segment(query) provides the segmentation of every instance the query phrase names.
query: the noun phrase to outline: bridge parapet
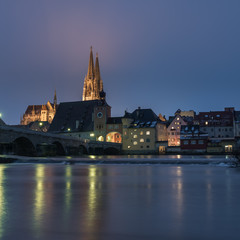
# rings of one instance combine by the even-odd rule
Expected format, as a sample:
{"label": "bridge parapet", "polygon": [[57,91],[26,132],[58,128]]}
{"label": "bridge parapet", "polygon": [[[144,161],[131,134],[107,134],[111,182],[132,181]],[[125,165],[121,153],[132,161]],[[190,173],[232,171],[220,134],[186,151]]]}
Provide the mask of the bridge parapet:
{"label": "bridge parapet", "polygon": [[66,154],[105,154],[109,152],[111,154],[116,154],[121,152],[121,144],[117,143],[106,142],[92,141],[64,135],[49,133],[39,132],[31,130],[16,127],[6,126],[0,126],[0,153],[5,151],[6,152],[14,153],[24,155],[38,155],[52,153],[52,149],[55,148],[57,154],[63,155]]}

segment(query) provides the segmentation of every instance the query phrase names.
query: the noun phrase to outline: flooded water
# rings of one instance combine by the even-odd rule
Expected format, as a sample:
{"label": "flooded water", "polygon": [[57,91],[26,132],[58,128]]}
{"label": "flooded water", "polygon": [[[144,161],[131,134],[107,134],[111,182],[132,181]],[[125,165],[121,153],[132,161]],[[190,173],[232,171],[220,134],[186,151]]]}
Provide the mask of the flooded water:
{"label": "flooded water", "polygon": [[0,239],[30,239],[59,240],[66,239],[101,240],[182,239],[239,239],[240,205],[240,170],[222,165],[169,165],[163,164],[151,165],[123,164],[119,165],[101,164],[94,165],[86,164],[65,165],[57,164],[0,164]]}

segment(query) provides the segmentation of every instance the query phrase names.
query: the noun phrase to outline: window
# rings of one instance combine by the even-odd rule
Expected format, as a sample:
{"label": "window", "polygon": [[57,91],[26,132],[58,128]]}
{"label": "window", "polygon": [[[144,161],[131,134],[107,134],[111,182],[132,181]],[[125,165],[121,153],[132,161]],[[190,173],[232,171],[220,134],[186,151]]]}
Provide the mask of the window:
{"label": "window", "polygon": [[140,135],[143,135],[143,131],[142,132],[141,130]]}
{"label": "window", "polygon": [[133,145],[137,145],[138,144],[136,140],[135,142],[134,140]]}
{"label": "window", "polygon": [[118,129],[119,127],[120,126],[116,125],[115,124],[114,129]]}
{"label": "window", "polygon": [[150,131],[146,131],[146,135],[150,135]]}
{"label": "window", "polygon": [[130,146],[128,146],[128,149],[132,147]]}
{"label": "window", "polygon": [[208,122],[206,120],[205,125],[208,125]]}
{"label": "window", "polygon": [[184,140],[183,144],[186,145],[188,145],[188,140]]}
{"label": "window", "polygon": [[198,143],[202,145],[203,143],[204,145],[204,141],[203,140],[199,140]]}
{"label": "window", "polygon": [[146,142],[150,142],[150,139],[148,138],[147,137]]}
{"label": "window", "polygon": [[137,135],[134,135],[133,138],[137,138]]}
{"label": "window", "polygon": [[179,120],[179,118],[176,119]]}
{"label": "window", "polygon": [[172,135],[174,135],[174,132],[172,132]]}
{"label": "window", "polygon": [[191,145],[195,145],[196,144],[196,140],[191,140]]}
{"label": "window", "polygon": [[144,142],[144,139],[142,138],[141,137],[140,142]]}
{"label": "window", "polygon": [[149,148],[149,145],[147,145],[147,148]]}

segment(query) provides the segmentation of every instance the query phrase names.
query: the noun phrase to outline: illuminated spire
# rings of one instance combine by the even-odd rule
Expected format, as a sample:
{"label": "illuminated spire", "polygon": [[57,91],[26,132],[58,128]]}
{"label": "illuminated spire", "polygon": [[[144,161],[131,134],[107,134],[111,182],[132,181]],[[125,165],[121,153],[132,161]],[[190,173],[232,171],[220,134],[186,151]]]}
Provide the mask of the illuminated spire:
{"label": "illuminated spire", "polygon": [[93,79],[94,77],[94,63],[93,59],[92,46],[90,48],[90,55],[89,62],[88,71],[87,75],[88,79]]}
{"label": "illuminated spire", "polygon": [[96,53],[95,69],[95,76],[97,81],[99,81],[101,79],[100,74],[99,62],[98,57],[98,53]]}
{"label": "illuminated spire", "polygon": [[57,99],[56,90],[55,88],[54,99],[54,107],[56,107],[57,103]]}

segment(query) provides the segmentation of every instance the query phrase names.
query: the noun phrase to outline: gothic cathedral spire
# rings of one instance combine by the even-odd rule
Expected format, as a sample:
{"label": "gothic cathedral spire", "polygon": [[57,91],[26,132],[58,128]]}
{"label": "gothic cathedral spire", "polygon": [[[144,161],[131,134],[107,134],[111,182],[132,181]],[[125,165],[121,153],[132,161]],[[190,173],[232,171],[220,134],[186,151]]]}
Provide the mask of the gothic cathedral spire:
{"label": "gothic cathedral spire", "polygon": [[56,90],[55,88],[54,99],[54,109],[56,109],[57,103],[57,99]]}
{"label": "gothic cathedral spire", "polygon": [[95,68],[94,65],[92,49],[92,46],[90,49],[90,55],[88,69],[87,75],[85,76],[84,83],[82,100],[84,101],[93,100],[104,100],[105,98],[105,94],[103,91],[103,83],[101,79],[100,72],[99,62],[98,58],[98,54],[96,54]]}

